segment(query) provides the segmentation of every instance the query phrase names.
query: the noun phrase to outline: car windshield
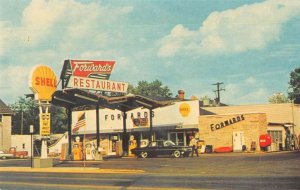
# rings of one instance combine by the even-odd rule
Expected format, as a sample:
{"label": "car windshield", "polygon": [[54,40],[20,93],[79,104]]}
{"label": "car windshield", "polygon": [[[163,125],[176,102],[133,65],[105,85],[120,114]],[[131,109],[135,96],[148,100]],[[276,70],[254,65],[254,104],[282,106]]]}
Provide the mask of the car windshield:
{"label": "car windshield", "polygon": [[169,140],[164,142],[164,146],[175,146],[175,143]]}

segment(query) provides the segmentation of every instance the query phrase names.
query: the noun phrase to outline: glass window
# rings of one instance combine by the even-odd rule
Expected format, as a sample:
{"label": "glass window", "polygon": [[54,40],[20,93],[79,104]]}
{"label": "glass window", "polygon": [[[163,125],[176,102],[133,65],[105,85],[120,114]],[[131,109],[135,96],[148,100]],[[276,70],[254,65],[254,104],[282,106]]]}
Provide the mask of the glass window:
{"label": "glass window", "polygon": [[0,114],[0,122],[3,122],[3,116],[4,115]]}
{"label": "glass window", "polygon": [[282,143],[282,131],[280,130],[268,130],[268,134],[270,135],[272,139],[272,143]]}

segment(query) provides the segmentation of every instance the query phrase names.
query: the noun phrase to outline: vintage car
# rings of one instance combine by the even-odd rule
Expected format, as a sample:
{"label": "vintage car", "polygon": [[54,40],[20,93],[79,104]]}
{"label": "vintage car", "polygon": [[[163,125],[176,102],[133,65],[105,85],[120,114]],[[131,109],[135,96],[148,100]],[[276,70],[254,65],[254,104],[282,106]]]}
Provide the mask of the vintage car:
{"label": "vintage car", "polygon": [[10,153],[5,153],[2,151],[0,151],[0,158],[3,159],[10,158],[14,158],[14,155]]}
{"label": "vintage car", "polygon": [[153,157],[160,155],[168,155],[173,156],[176,158],[182,156],[186,157],[189,156],[192,151],[192,148],[187,146],[179,146],[175,145],[175,143],[169,140],[159,140],[150,142],[149,143],[146,147],[142,147],[136,148],[132,150],[132,153],[142,158]]}

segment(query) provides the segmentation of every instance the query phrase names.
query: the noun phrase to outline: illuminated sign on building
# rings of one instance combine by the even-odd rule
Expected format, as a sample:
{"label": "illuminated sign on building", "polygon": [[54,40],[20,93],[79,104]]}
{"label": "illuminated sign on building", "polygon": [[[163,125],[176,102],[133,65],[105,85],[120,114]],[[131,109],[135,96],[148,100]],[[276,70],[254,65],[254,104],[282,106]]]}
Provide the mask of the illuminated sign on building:
{"label": "illuminated sign on building", "polygon": [[52,95],[55,91],[57,87],[57,81],[56,76],[54,72],[50,67],[43,65],[39,65],[35,67],[34,67],[31,73],[29,80],[29,86],[35,95],[35,99],[45,101],[51,101],[52,97]]}
{"label": "illuminated sign on building", "polygon": [[70,60],[70,62],[72,73],[73,76],[84,77],[94,78],[103,79],[109,79],[109,77],[111,73],[113,70],[115,63],[115,61],[96,61],[78,60]]}
{"label": "illuminated sign on building", "polygon": [[128,83],[121,82],[108,80],[105,80],[90,78],[79,77],[71,76],[69,82],[67,86],[67,88],[72,88],[85,89],[103,91],[116,92],[127,93]]}
{"label": "illuminated sign on building", "polygon": [[181,113],[182,117],[187,117],[191,111],[190,105],[186,103],[182,103],[179,107],[179,112]]}

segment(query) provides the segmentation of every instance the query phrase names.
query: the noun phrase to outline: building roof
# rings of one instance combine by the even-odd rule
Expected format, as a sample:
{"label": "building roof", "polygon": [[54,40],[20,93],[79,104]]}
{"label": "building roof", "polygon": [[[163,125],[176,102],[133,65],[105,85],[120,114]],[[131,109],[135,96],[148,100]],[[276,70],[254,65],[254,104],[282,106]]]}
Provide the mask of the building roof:
{"label": "building roof", "polygon": [[104,95],[100,93],[95,93],[84,90],[76,89],[66,89],[64,90],[56,91],[53,95],[52,104],[65,107],[74,108],[77,110],[83,109],[87,110],[90,109],[94,109],[97,105],[101,108],[117,109],[123,111],[129,111],[137,108],[142,107],[150,109],[154,109],[158,107],[162,107],[167,106],[173,104],[174,100],[170,99],[171,100],[163,100],[161,99],[157,100],[156,98],[143,96],[139,95],[130,94],[122,96],[111,97]]}
{"label": "building roof", "polygon": [[0,98],[0,114],[12,114],[13,113],[11,109],[10,110],[10,106],[9,108]]}
{"label": "building roof", "polygon": [[257,113],[266,113],[267,115],[267,121],[270,123],[299,123],[299,120],[297,116],[299,115],[300,111],[300,105],[289,103],[285,103],[281,104],[272,104],[250,105],[229,106],[217,107],[204,107],[200,108],[203,109],[200,114],[207,115],[211,115],[215,114],[219,115],[234,114]]}

